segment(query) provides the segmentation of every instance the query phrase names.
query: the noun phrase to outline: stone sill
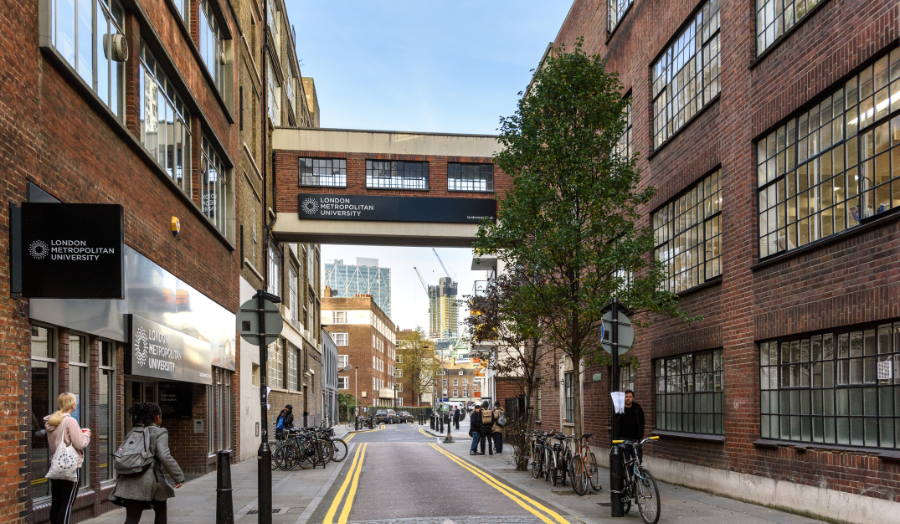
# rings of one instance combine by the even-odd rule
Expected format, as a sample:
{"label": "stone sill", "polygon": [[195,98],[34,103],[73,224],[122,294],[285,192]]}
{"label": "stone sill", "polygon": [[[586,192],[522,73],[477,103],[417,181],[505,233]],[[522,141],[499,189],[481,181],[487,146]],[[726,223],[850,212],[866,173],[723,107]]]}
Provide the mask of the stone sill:
{"label": "stone sill", "polygon": [[803,453],[809,450],[828,451],[850,452],[874,456],[876,456],[885,461],[896,461],[900,462],[900,450],[891,450],[867,447],[858,447],[842,445],[799,442],[773,439],[758,439],[752,443],[755,447],[766,448],[792,447],[798,452]]}
{"label": "stone sill", "polygon": [[662,430],[654,430],[649,434],[656,436],[672,438],[724,444],[727,438],[723,435],[717,435],[681,432]]}

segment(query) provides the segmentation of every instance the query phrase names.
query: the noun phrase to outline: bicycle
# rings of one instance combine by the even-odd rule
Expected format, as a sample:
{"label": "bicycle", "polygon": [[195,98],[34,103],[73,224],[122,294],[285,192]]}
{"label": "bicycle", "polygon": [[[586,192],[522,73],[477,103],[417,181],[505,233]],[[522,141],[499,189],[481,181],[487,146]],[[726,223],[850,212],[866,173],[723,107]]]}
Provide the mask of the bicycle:
{"label": "bicycle", "polygon": [[620,447],[631,446],[632,450],[632,457],[625,463],[624,467],[626,474],[625,485],[621,493],[624,513],[628,513],[632,501],[635,501],[643,520],[647,524],[657,524],[660,514],[660,498],[656,480],[650,471],[643,467],[640,457],[640,451],[645,443],[658,440],[660,437],[650,437],[639,442],[620,440],[613,440],[612,443]]}
{"label": "bicycle", "polygon": [[542,476],[543,468],[543,458],[545,439],[543,432],[535,431],[531,433],[532,440],[531,447],[531,458],[532,462],[531,467],[533,477],[537,479]]}
{"label": "bicycle", "polygon": [[570,473],[572,481],[573,491],[581,496],[585,495],[589,488],[594,491],[599,491],[602,489],[599,478],[600,474],[595,455],[591,452],[587,441],[593,436],[593,432],[582,435],[580,444],[578,444],[576,453],[572,459],[572,467]]}

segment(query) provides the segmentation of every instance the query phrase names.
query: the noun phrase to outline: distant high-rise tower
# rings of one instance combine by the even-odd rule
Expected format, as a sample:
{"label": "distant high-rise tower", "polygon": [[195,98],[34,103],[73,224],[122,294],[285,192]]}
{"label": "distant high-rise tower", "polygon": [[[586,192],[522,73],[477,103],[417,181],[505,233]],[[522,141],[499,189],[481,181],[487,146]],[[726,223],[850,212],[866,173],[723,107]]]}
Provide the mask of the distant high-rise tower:
{"label": "distant high-rise tower", "polygon": [[428,286],[430,301],[430,334],[432,338],[451,337],[457,336],[458,324],[458,306],[457,301],[458,283],[447,277],[441,277],[437,286]]}
{"label": "distant high-rise tower", "polygon": [[345,265],[341,259],[337,259],[332,263],[326,263],[323,284],[331,288],[333,297],[353,297],[357,294],[373,294],[374,301],[387,316],[391,317],[391,269],[378,267],[378,259],[357,257],[355,265]]}

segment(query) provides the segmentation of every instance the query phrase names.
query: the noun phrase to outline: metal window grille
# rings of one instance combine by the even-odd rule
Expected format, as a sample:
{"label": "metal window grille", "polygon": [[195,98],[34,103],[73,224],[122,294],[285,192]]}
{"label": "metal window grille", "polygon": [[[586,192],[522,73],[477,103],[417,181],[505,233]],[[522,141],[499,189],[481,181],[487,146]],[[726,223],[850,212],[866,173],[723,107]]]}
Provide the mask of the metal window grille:
{"label": "metal window grille", "polygon": [[684,355],[668,358],[660,359],[655,362],[655,375],[657,383],[656,396],[656,429],[705,434],[724,434],[724,408],[723,349],[710,352]]}
{"label": "metal window grille", "polygon": [[494,188],[493,164],[475,164],[447,163],[448,183],[448,190],[453,191],[488,192],[493,192]]}
{"label": "metal window grille", "polygon": [[299,185],[304,186],[333,187],[346,187],[347,179],[347,172],[346,159],[299,158]]}
{"label": "metal window grille", "polygon": [[366,160],[366,188],[397,189],[412,189],[425,190],[429,189],[429,164],[424,162],[394,161]]}

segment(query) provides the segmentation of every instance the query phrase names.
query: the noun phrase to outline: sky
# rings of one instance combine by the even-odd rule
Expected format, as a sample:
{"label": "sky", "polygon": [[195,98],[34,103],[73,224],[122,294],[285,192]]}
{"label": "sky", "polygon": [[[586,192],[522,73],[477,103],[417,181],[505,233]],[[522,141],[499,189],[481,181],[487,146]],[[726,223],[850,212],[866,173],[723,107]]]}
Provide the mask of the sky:
{"label": "sky", "polygon": [[[573,0],[286,0],[289,21],[293,24],[302,77],[314,77],[323,128],[489,134],[498,134],[499,118],[514,114],[520,91],[525,89],[549,42],[555,38]],[[431,249],[369,246],[344,246],[322,245],[323,263],[339,259],[354,264],[356,257],[379,258],[379,266],[392,268],[392,320],[402,328],[428,325],[427,297],[412,267],[417,266],[428,284],[433,285],[445,274]],[[472,250],[440,248],[436,249],[459,284],[460,294],[470,294],[475,280],[485,279],[484,272],[471,272]]]}

